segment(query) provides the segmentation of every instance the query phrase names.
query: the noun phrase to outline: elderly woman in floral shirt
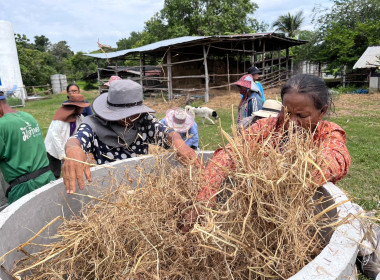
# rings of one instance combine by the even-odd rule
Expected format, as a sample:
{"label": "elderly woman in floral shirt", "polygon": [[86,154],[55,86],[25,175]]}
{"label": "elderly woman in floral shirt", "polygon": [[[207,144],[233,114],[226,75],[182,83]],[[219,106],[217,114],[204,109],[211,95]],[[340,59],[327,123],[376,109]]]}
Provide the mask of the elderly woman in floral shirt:
{"label": "elderly woman in floral shirt", "polygon": [[[331,103],[331,97],[325,84],[319,77],[308,75],[297,75],[292,77],[282,89],[281,95],[283,107],[286,107],[290,120],[296,125],[314,132],[314,141],[323,145],[323,154],[325,163],[321,167],[323,174],[316,174],[316,181],[322,185],[328,181],[335,183],[343,178],[347,173],[348,169],[351,164],[351,159],[346,146],[346,135],[343,129],[334,123],[322,120],[328,109]],[[208,165],[203,174],[203,187],[197,197],[197,201],[204,201],[210,203],[214,203],[216,199],[216,194],[227,175],[223,169],[235,169],[234,162],[227,151],[231,148],[228,144],[225,149],[219,149],[215,151],[211,161]],[[271,131],[280,131],[284,123],[284,110],[277,117],[259,120],[248,128],[248,133],[246,133],[246,141],[253,141],[254,134],[261,133],[265,138],[269,135]],[[187,231],[195,221],[198,214],[198,209],[194,209],[187,212],[185,216],[185,224],[183,231]]]}

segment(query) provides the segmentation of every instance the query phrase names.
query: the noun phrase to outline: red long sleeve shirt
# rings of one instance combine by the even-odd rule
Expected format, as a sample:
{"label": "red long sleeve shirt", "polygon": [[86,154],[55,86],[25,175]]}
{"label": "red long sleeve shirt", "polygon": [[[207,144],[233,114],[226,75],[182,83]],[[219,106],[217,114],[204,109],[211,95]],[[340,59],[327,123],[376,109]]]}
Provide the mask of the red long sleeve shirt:
{"label": "red long sleeve shirt", "polygon": [[[351,159],[346,146],[346,135],[344,131],[341,127],[334,123],[326,121],[320,121],[316,129],[314,136],[314,141],[318,144],[323,145],[322,150],[322,155],[325,163],[320,165],[323,175],[319,173],[315,174],[315,181],[321,185],[327,182],[335,183],[340,180],[346,175],[351,164]],[[209,163],[203,174],[203,178],[204,186],[198,194],[197,199],[199,201],[207,200],[215,194],[219,190],[220,186],[228,174],[222,169],[235,169],[234,162],[230,157],[230,153],[226,153],[224,149],[217,149],[212,158],[212,162]],[[283,123],[279,117],[274,118],[264,119],[259,120],[254,124],[248,128],[249,132],[247,137],[247,141],[254,141],[253,134],[261,133],[264,140],[273,131],[279,132],[282,128]],[[229,143],[225,148],[227,151],[231,148]]]}

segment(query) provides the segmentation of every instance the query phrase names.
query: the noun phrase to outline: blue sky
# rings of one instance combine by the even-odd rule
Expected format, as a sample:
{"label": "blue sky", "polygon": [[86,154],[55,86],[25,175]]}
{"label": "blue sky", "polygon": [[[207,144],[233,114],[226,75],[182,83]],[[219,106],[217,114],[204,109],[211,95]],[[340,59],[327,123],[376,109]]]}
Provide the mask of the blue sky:
{"label": "blue sky", "polygon": [[[142,31],[145,22],[163,8],[164,0],[64,0],[0,0],[0,20],[11,21],[15,33],[25,34],[32,42],[35,35],[44,35],[49,38],[52,43],[65,40],[73,51],[81,51],[88,52],[97,49],[97,40],[101,43],[116,47],[116,42],[122,38],[128,38],[131,31]],[[258,20],[270,24],[281,15],[289,13],[293,14],[304,9],[305,21],[304,29],[313,29],[310,20],[312,10],[315,5],[331,6],[331,0],[306,0],[302,1],[296,0],[254,0],[260,6],[254,15]]]}

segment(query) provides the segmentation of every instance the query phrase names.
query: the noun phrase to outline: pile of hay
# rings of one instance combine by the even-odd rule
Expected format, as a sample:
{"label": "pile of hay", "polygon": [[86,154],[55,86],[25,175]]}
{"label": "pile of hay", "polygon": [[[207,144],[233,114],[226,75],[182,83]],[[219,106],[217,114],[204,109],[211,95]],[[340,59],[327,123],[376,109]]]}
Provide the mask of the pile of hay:
{"label": "pile of hay", "polygon": [[[323,248],[324,244],[318,233],[324,223],[322,215],[315,216],[313,212],[318,203],[312,199],[318,187],[313,181],[313,176],[318,170],[320,151],[313,143],[311,136],[303,131],[294,131],[282,137],[273,132],[263,143],[252,145],[244,141],[242,136],[235,131],[233,139],[225,133],[225,138],[231,145],[230,152],[235,162],[236,170],[228,172],[228,178],[218,196],[218,203],[213,209],[204,207],[198,222],[190,232],[183,234],[179,229],[183,212],[192,207],[203,181],[199,172],[193,168],[173,168],[162,158],[157,158],[155,169],[148,174],[146,170],[141,170],[141,179],[135,191],[127,184],[116,186],[99,200],[84,207],[80,216],[64,221],[59,230],[60,241],[43,247],[39,253],[28,256],[17,264],[12,272],[15,277],[27,273],[33,276],[23,276],[23,279],[242,279],[287,278],[293,275],[314,258]],[[254,142],[261,142],[261,135],[257,135]],[[272,141],[277,143],[273,149]]]}

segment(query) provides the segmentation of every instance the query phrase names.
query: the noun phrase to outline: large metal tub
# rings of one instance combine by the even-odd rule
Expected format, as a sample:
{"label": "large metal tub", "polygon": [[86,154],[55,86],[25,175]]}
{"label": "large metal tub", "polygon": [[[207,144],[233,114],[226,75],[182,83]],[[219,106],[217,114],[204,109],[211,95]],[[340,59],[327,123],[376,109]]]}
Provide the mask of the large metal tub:
{"label": "large metal tub", "polygon": [[[84,203],[89,200],[85,197],[66,194],[62,179],[59,179],[21,198],[0,212],[0,257],[4,254],[23,243],[33,236],[44,226],[58,216],[69,217],[78,212]],[[323,280],[334,279],[356,279],[355,259],[358,252],[358,245],[363,236],[363,232],[358,221],[353,220],[351,223],[342,225],[334,232],[329,243],[315,259],[290,279],[294,280],[307,279]],[[117,169],[109,169],[101,167],[91,168],[94,184],[102,185],[106,189],[110,184],[110,180],[116,178],[119,182],[123,180],[126,168],[130,175],[135,174],[136,167],[143,165],[148,169],[154,165],[155,158],[150,155],[116,162],[110,164]],[[345,194],[333,184],[329,183],[322,187],[338,202],[348,199]],[[351,213],[356,214],[358,210],[357,205],[347,202],[337,208],[339,217],[343,218]],[[14,251],[7,256],[4,265],[5,269],[10,270],[15,260],[25,256],[18,252]],[[42,234],[34,241],[40,243],[52,242],[46,236],[52,236],[60,223],[55,223],[48,232]],[[4,271],[0,269],[0,280],[13,280]],[[213,152],[204,152],[202,156],[206,159],[211,157]],[[86,188],[82,193],[91,193],[91,188]],[[173,166],[179,164],[173,157],[172,159]]]}

